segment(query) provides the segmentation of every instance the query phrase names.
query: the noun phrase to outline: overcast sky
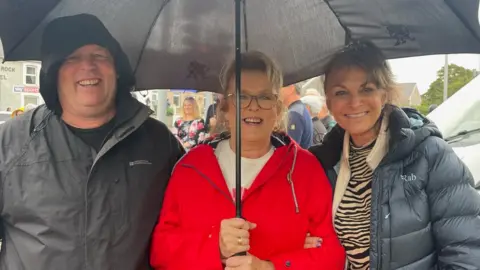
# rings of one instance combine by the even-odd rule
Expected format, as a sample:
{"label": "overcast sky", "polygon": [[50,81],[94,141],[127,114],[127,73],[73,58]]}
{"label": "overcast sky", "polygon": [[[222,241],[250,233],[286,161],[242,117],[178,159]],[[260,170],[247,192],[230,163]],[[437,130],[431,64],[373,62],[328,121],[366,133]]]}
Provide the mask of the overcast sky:
{"label": "overcast sky", "polygon": [[[436,55],[434,56],[412,57],[408,58],[392,60],[389,61],[393,71],[396,76],[398,82],[413,82],[417,83],[420,92],[423,93],[427,91],[431,83],[436,79],[437,75],[436,73],[439,69],[444,67],[445,59],[445,55]],[[456,55],[449,55],[448,60],[449,64],[455,64],[470,69],[480,70],[480,55],[464,54],[458,54]]]}

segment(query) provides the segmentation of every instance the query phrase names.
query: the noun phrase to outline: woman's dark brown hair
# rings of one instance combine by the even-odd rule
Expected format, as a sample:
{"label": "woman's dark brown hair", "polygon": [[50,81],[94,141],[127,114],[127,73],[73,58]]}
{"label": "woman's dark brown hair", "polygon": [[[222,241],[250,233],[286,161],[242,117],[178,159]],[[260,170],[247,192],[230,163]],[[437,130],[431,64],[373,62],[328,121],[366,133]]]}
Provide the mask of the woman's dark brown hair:
{"label": "woman's dark brown hair", "polygon": [[395,104],[398,98],[399,93],[399,89],[395,81],[395,79],[387,60],[379,48],[369,41],[355,41],[336,53],[328,63],[325,70],[325,87],[327,84],[329,75],[333,72],[346,68],[359,68],[367,73],[367,79],[369,83],[373,83],[377,88],[385,90],[387,94],[387,104]]}

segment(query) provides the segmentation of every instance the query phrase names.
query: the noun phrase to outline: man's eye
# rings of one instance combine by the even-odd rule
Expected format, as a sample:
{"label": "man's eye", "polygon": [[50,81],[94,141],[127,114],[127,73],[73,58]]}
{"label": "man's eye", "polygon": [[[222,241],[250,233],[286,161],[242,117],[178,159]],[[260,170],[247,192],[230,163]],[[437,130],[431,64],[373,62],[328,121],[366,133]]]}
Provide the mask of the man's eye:
{"label": "man's eye", "polygon": [[246,100],[250,98],[246,95],[240,95],[240,99],[242,100]]}
{"label": "man's eye", "polygon": [[74,62],[79,60],[81,58],[78,56],[71,56],[67,57],[66,61],[70,62]]}
{"label": "man's eye", "polygon": [[94,57],[95,59],[104,60],[106,60],[110,58],[106,55],[100,54],[95,54]]}

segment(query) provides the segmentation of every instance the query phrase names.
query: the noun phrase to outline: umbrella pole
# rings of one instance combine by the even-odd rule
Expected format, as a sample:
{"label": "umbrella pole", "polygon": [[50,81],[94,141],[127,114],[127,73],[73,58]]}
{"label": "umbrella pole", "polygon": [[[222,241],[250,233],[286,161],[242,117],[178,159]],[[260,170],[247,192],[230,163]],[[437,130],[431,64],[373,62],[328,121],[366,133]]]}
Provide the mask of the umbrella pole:
{"label": "umbrella pole", "polygon": [[[235,183],[236,189],[235,195],[236,217],[239,218],[243,218],[242,211],[242,197],[241,174],[241,102],[240,98],[241,92],[241,55],[241,12],[242,8],[241,4],[243,0],[235,0],[235,70],[235,93],[236,114],[236,122],[235,120],[236,128],[235,134],[236,142],[235,152],[236,156],[236,168]],[[236,256],[245,256],[248,254],[245,252],[240,253],[234,255]]]}
{"label": "umbrella pole", "polygon": [[242,203],[241,168],[241,103],[240,99],[241,89],[241,25],[241,0],[235,0],[235,64],[236,62],[235,71],[235,94],[236,102],[237,106],[235,106],[236,110],[236,132],[235,136],[236,140],[236,173],[235,177],[236,191],[235,197],[236,215],[237,218],[242,218]]}

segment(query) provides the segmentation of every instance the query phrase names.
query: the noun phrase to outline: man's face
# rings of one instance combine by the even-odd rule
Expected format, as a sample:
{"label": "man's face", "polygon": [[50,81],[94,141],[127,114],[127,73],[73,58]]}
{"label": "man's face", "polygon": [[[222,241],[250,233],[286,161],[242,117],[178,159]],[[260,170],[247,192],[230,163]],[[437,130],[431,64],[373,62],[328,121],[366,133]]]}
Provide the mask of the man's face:
{"label": "man's face", "polygon": [[285,87],[284,87],[280,89],[279,96],[279,100],[280,100],[285,104],[287,101],[288,97],[289,97],[295,92],[295,88],[294,85],[290,85]]}
{"label": "man's face", "polygon": [[67,110],[73,113],[82,115],[86,117],[93,117],[106,113],[113,108],[116,94],[116,83],[117,77],[115,69],[113,57],[108,50],[97,45],[86,45],[78,49],[66,58],[59,70],[58,79],[58,86],[59,98],[63,111]]}

